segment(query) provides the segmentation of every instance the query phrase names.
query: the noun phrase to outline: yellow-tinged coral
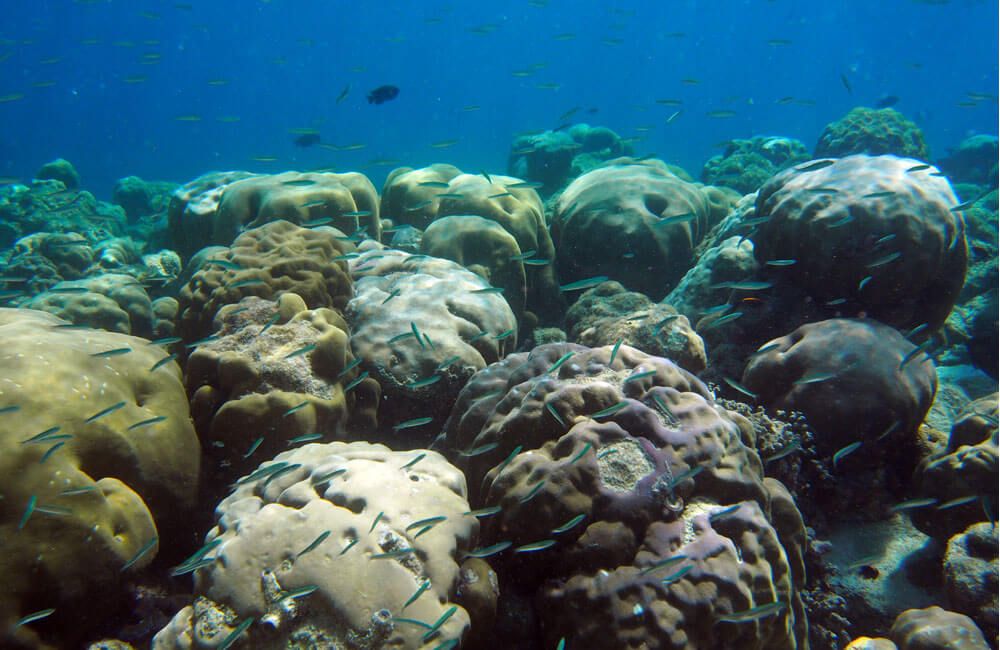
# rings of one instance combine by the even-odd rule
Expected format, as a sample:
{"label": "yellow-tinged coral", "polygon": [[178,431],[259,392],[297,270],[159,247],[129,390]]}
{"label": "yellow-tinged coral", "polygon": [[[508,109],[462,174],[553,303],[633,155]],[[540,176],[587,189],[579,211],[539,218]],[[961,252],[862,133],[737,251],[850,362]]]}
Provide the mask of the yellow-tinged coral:
{"label": "yellow-tinged coral", "polygon": [[[0,569],[6,580],[0,604],[0,645],[39,648],[77,646],[84,636],[115,610],[117,588],[127,562],[136,559],[129,572],[143,567],[157,555],[156,537],[172,541],[194,504],[199,468],[199,451],[177,365],[171,362],[151,370],[167,353],[143,339],[109,332],[68,327],[68,323],[41,311],[2,309],[0,313],[0,365],[4,370],[0,385],[0,475],[6,477],[0,502],[0,536],[4,541]],[[44,621],[12,630],[12,624],[26,614],[52,607],[57,611]]]}

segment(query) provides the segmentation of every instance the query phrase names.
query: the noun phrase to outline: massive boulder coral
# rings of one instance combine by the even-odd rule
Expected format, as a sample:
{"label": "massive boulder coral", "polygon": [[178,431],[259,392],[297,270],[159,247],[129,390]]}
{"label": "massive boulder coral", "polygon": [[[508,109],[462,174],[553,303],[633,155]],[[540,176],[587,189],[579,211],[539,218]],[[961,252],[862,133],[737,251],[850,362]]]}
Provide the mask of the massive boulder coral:
{"label": "massive boulder coral", "polygon": [[[805,616],[798,593],[805,581],[802,556],[806,532],[791,496],[779,482],[764,478],[760,461],[753,449],[753,428],[747,420],[716,405],[703,383],[671,362],[624,345],[593,349],[573,344],[550,344],[508,357],[476,374],[460,395],[442,436],[434,443],[466,472],[473,507],[485,507],[480,555],[488,555],[501,580],[500,621],[517,613],[518,624],[497,627],[500,642],[513,647],[553,646],[563,637],[568,647],[807,648]],[[771,608],[751,625],[731,624],[748,610],[767,605]],[[525,611],[531,601],[542,604],[532,615]]]}
{"label": "massive boulder coral", "polygon": [[610,277],[632,290],[639,291],[659,301],[692,265],[694,246],[728,210],[729,202],[724,193],[684,181],[673,173],[660,161],[635,162],[630,159],[612,161],[577,178],[563,192],[556,203],[552,219],[552,235],[558,254],[558,270],[561,281],[568,283],[597,275]]}
{"label": "massive boulder coral", "polygon": [[275,221],[242,233],[226,251],[219,251],[203,260],[200,268],[180,290],[178,333],[190,342],[208,335],[215,316],[222,307],[252,295],[264,299],[272,299],[285,292],[293,292],[300,296],[309,308],[326,307],[341,310],[352,296],[351,280],[347,270],[346,258],[354,249],[353,245],[344,241],[342,231],[327,227],[309,229],[284,221]]}
{"label": "massive boulder coral", "polygon": [[998,156],[1000,156],[1000,140],[994,135],[976,134],[965,138],[956,149],[952,150],[938,162],[938,166],[956,182],[997,187],[998,181]]}
{"label": "massive boulder coral", "polygon": [[730,140],[721,154],[714,156],[707,161],[702,170],[701,179],[704,183],[731,188],[743,194],[747,194],[756,191],[763,183],[777,172],[792,165],[808,160],[810,156],[804,144],[795,139],[772,136],[756,136],[750,139],[740,139]]}
{"label": "massive boulder coral", "polygon": [[[538,194],[519,179],[506,176],[482,174],[465,174],[453,166],[439,164],[419,169],[401,168],[395,170],[387,177],[382,196],[382,216],[427,231],[421,252],[441,256],[462,263],[465,258],[484,268],[484,275],[501,277],[512,271],[524,274],[526,287],[525,301],[528,309],[545,321],[556,321],[561,315],[562,300],[558,290],[553,263],[555,251],[546,222],[544,209]],[[462,225],[461,229],[430,226],[441,217],[469,215],[496,222],[515,240],[517,248],[508,259],[488,260],[469,251],[470,238],[496,240],[498,235],[485,231],[485,224],[472,220],[453,220],[449,223]],[[519,291],[511,284],[511,298],[517,305]]]}
{"label": "massive boulder coral", "polygon": [[979,522],[949,539],[943,563],[943,575],[946,594],[951,608],[972,618],[982,630],[998,630],[998,597],[1000,577],[998,570],[998,536],[995,522]]}
{"label": "massive boulder coral", "polygon": [[911,438],[931,406],[937,385],[934,367],[927,355],[892,328],[871,319],[831,319],[804,325],[785,336],[766,343],[750,360],[743,374],[742,383],[770,408],[802,412],[817,434],[815,441],[821,455],[828,455],[860,440],[864,451],[851,457],[872,467],[887,455],[906,449],[913,455]]}
{"label": "massive boulder coral", "polygon": [[859,155],[836,160],[822,160],[791,168],[775,176],[759,190],[753,217],[761,222],[752,237],[758,262],[764,264],[795,260],[787,270],[793,283],[807,291],[816,302],[867,311],[869,316],[903,329],[926,323],[933,330],[943,323],[956,300],[965,277],[968,255],[963,221],[953,209],[958,203],[946,179],[931,175],[934,170],[913,159]]}
{"label": "massive boulder coral", "polygon": [[1000,472],[998,468],[998,395],[994,394],[972,402],[953,424],[946,447],[924,457],[914,476],[914,490],[919,497],[935,499],[938,506],[949,505],[945,508],[922,508],[911,513],[914,524],[928,535],[944,541],[967,527],[988,517],[979,498],[995,498]]}
{"label": "massive boulder coral", "polygon": [[[177,364],[162,362],[167,353],[145,340],[114,333],[77,328],[51,315],[33,310],[0,309],[0,365],[4,368],[0,391],[0,452],[5,470],[0,526],[4,541],[0,570],[6,580],[0,602],[0,646],[9,647],[51,648],[78,647],[93,629],[109,622],[122,606],[120,584],[129,572],[145,567],[157,554],[157,538],[168,545],[176,542],[194,504],[199,472],[199,446],[190,418]],[[12,627],[21,617],[46,608],[56,608],[52,616],[29,626]]]}
{"label": "massive boulder coral", "polygon": [[458,641],[469,628],[472,598],[461,600],[460,591],[477,593],[488,586],[468,584],[469,577],[456,561],[475,543],[479,523],[468,511],[464,476],[435,452],[394,452],[383,446],[358,443],[312,444],[281,454],[238,482],[234,492],[217,506],[217,524],[209,533],[195,573],[195,603],[185,608],[154,638],[154,650],[206,649],[218,647],[243,620],[252,622],[242,639],[252,647],[267,650],[294,647],[431,649],[452,640]]}
{"label": "massive boulder coral", "polygon": [[427,422],[403,432],[411,442],[433,433],[435,424],[440,427],[458,393],[473,373],[502,358],[516,348],[517,326],[513,312],[501,296],[483,289],[489,287],[479,276],[447,260],[377,249],[365,252],[351,260],[351,271],[355,284],[355,296],[346,307],[345,316],[352,331],[350,343],[354,355],[362,360],[362,368],[380,383],[385,398],[380,410],[380,425],[394,427],[419,418],[434,418],[436,422]]}
{"label": "massive boulder coral", "polygon": [[131,275],[108,273],[74,281],[62,282],[26,302],[23,307],[49,312],[73,323],[122,333],[151,338],[154,331],[154,316],[152,303],[143,286]]}
{"label": "massive boulder coral", "polygon": [[547,195],[563,187],[576,177],[609,160],[633,154],[631,144],[609,128],[579,123],[568,127],[531,134],[520,135],[513,141],[508,162],[508,170],[511,175],[542,183],[541,191]]}
{"label": "massive boulder coral", "polygon": [[854,154],[867,154],[872,155],[891,154],[923,160],[928,159],[929,153],[921,131],[916,125],[893,108],[875,109],[864,107],[856,107],[843,117],[827,125],[820,137],[815,148],[814,154],[816,158],[835,157],[842,157]]}
{"label": "massive boulder coral", "polygon": [[124,212],[120,207],[97,200],[90,192],[70,189],[58,180],[38,180],[29,186],[21,185],[6,186],[0,190],[0,223],[3,227],[0,231],[0,244],[6,246],[16,239],[35,233],[75,233],[81,235],[85,241],[91,243],[124,234],[127,219]]}
{"label": "massive boulder coral", "polygon": [[249,175],[240,171],[203,176],[176,191],[169,207],[169,226],[178,251],[187,256],[206,245],[230,245],[240,232],[282,219],[302,226],[324,221],[349,231],[364,230],[368,236],[376,239],[380,237],[379,205],[377,191],[368,178],[358,173],[290,172],[273,175]]}
{"label": "massive boulder coral", "polygon": [[349,431],[369,431],[375,427],[380,390],[375,380],[364,377],[350,349],[348,326],[339,313],[327,308],[309,309],[298,295],[285,293],[274,302],[252,297],[222,309],[216,319],[216,339],[197,347],[185,364],[185,385],[191,397],[192,416],[210,455],[218,461],[220,484],[257,465],[260,458],[270,457],[303,439],[323,438],[329,441],[345,438]]}
{"label": "massive boulder coral", "polygon": [[624,343],[653,355],[668,358],[689,372],[698,374],[706,368],[705,345],[701,338],[692,328],[687,318],[668,305],[653,303],[643,294],[627,291],[620,283],[609,281],[585,292],[567,311],[566,322],[570,340],[591,347],[611,345],[620,340]]}
{"label": "massive boulder coral", "polygon": [[923,609],[912,609],[905,611],[899,615],[893,625],[889,635],[900,650],[944,650],[950,648],[965,650],[988,650],[989,646],[982,633],[969,617],[943,609],[937,605]]}

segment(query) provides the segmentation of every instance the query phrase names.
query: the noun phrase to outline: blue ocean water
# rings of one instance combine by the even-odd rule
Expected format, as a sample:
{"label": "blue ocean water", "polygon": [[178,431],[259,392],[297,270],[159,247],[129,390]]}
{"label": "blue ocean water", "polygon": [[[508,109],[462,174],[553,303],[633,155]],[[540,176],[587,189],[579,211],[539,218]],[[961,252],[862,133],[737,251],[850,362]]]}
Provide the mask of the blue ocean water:
{"label": "blue ocean water", "polygon": [[[641,137],[634,149],[683,166],[695,176],[718,142],[762,133],[797,137],[811,147],[824,126],[857,105],[871,105],[888,94],[899,98],[896,108],[922,128],[935,158],[969,134],[997,132],[997,102],[972,99],[966,93],[997,94],[997,4],[986,1],[801,2],[797,0],[700,2],[570,2],[561,0],[490,3],[358,3],[328,0],[218,0],[210,2],[58,1],[6,3],[0,37],[0,150],[0,175],[27,179],[42,163],[59,156],[72,160],[90,190],[106,198],[116,178],[128,175],[182,182],[209,169],[276,170],[319,167],[364,171],[379,185],[384,174],[398,163],[417,167],[444,159],[463,168],[503,171],[514,133],[558,127],[562,115],[578,107],[571,120],[608,126],[626,137]],[[292,129],[318,129],[325,143],[363,146],[347,151],[294,147]],[[398,99],[378,106],[366,103],[366,92],[385,83],[401,88]],[[731,118],[712,119],[709,111],[733,111]],[[656,99],[681,99],[680,108],[656,103]],[[449,149],[432,148],[430,143],[457,140]]]}

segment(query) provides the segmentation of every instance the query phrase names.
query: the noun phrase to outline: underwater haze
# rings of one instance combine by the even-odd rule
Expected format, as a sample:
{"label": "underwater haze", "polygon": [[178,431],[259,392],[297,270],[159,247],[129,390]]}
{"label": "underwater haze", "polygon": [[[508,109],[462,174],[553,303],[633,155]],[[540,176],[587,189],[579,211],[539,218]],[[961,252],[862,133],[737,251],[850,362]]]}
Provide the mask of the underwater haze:
{"label": "underwater haze", "polygon": [[341,0],[37,0],[4,3],[0,41],[0,650],[999,650],[1000,142],[998,138],[998,5],[985,0],[360,2]]}

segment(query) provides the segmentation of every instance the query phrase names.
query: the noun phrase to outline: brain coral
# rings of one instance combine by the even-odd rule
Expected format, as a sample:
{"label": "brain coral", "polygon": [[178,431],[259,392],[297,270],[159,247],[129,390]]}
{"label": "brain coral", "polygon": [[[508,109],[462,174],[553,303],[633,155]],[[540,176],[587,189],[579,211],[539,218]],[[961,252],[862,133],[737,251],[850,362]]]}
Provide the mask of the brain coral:
{"label": "brain coral", "polygon": [[[351,272],[355,282],[356,295],[346,307],[345,317],[352,330],[351,347],[355,356],[361,359],[364,369],[380,383],[385,399],[379,410],[382,425],[395,426],[415,418],[437,417],[439,426],[461,388],[474,372],[501,358],[516,348],[517,327],[513,312],[501,296],[490,293],[474,293],[487,285],[480,277],[447,260],[413,255],[387,249],[366,252],[351,261]],[[434,429],[425,422],[420,428],[404,431],[411,440]]]}
{"label": "brain coral", "polygon": [[[435,444],[465,470],[473,506],[486,507],[481,555],[488,555],[501,580],[500,619],[514,615],[527,618],[498,632],[506,647],[552,647],[562,637],[570,648],[806,648],[806,622],[798,591],[804,583],[802,556],[805,534],[801,518],[788,492],[776,481],[763,478],[760,461],[753,449],[753,429],[747,419],[716,406],[702,382],[669,361],[626,346],[592,349],[572,344],[550,344],[512,355],[476,374],[460,395],[443,434]],[[757,617],[754,625],[729,624],[733,614],[770,604],[770,614]],[[524,612],[528,602],[540,602],[536,621]]]}
{"label": "brain coral", "polygon": [[226,251],[221,251],[204,260],[201,267],[182,288],[179,297],[179,334],[190,342],[210,334],[215,314],[225,305],[234,304],[244,297],[251,295],[270,300],[283,292],[293,292],[299,295],[310,308],[327,307],[340,310],[352,296],[351,280],[347,272],[346,256],[354,247],[340,237],[344,234],[333,228],[322,227],[314,229],[302,228],[286,221],[275,221],[241,234]]}
{"label": "brain coral", "polygon": [[758,261],[797,260],[788,270],[792,282],[807,290],[818,303],[844,302],[883,322],[907,329],[926,322],[932,330],[942,324],[955,302],[964,281],[968,256],[963,221],[952,209],[957,202],[946,179],[932,176],[933,168],[917,169],[919,161],[891,156],[860,156],[818,161],[783,171],[766,183],[758,193],[754,218],[763,221],[752,236]]}
{"label": "brain coral", "polygon": [[[181,611],[154,639],[154,649],[216,648],[240,621],[254,621],[244,638],[250,648],[275,649],[292,647],[429,649],[462,636],[469,626],[469,614],[456,593],[465,579],[456,560],[473,544],[479,527],[476,518],[468,515],[464,476],[435,452],[394,452],[383,446],[360,443],[311,444],[281,454],[244,478],[216,510],[218,523],[207,535],[207,565],[195,571],[195,603]],[[427,629],[440,622],[434,634]]]}
{"label": "brain coral", "polygon": [[348,431],[370,430],[375,427],[379,396],[378,383],[363,376],[350,350],[348,326],[337,312],[326,308],[309,310],[299,296],[286,292],[275,303],[250,296],[237,305],[224,308],[216,318],[217,339],[197,347],[185,364],[185,384],[191,397],[192,415],[210,454],[218,460],[227,478],[256,466],[261,458],[269,458],[304,436],[320,435],[328,440],[343,439]]}
{"label": "brain coral", "polygon": [[872,464],[901,448],[898,442],[909,440],[930,408],[938,384],[933,364],[898,332],[883,324],[869,319],[831,319],[804,325],[785,336],[767,343],[748,363],[742,377],[743,384],[758,395],[759,400],[770,408],[802,412],[818,435],[814,438],[821,454],[830,454],[854,442],[862,441],[864,453],[852,454],[852,460]]}
{"label": "brain coral", "polygon": [[[713,224],[716,216],[709,194],[702,187],[685,181],[672,173],[659,161],[632,162],[630,158],[610,162],[579,177],[568,186],[556,203],[552,221],[552,233],[558,254],[558,269],[561,281],[568,282],[598,275],[607,276],[656,300],[662,298],[692,265],[694,247]],[[723,215],[728,208],[719,206]]]}
{"label": "brain coral", "polygon": [[[54,316],[39,311],[2,309],[0,315],[2,381],[0,385],[0,455],[5,479],[0,502],[0,528],[4,542],[0,566],[5,582],[0,604],[0,644],[4,647],[78,647],[84,637],[119,611],[123,567],[135,557],[137,570],[156,557],[156,536],[166,543],[175,543],[195,501],[200,453],[176,363],[153,368],[166,356],[162,349],[138,338],[103,331],[75,329]],[[12,629],[12,624],[20,617],[48,607],[57,611],[44,621]]]}
{"label": "brain coral", "polygon": [[841,157],[862,153],[871,155],[892,154],[924,160],[928,159],[929,153],[920,129],[900,113],[891,108],[875,109],[864,107],[856,107],[845,116],[835,122],[828,124],[819,138],[814,153],[816,158],[833,157]]}
{"label": "brain coral", "polygon": [[[438,255],[457,261],[469,258],[468,247],[448,239],[467,237],[472,225],[460,230],[429,227],[436,219],[449,216],[477,216],[497,223],[516,241],[517,249],[512,256],[518,259],[496,260],[488,268],[491,275],[502,276],[511,261],[525,275],[527,308],[546,321],[558,320],[561,315],[561,301],[552,261],[556,255],[545,219],[543,205],[537,193],[531,187],[520,187],[520,179],[499,175],[465,174],[451,165],[433,165],[421,169],[399,168],[390,174],[383,189],[382,215],[397,222],[428,230],[426,246],[434,248]],[[479,258],[472,263],[482,265],[483,259]],[[515,293],[510,296],[516,304],[518,297]]]}
{"label": "brain coral", "polygon": [[177,248],[186,257],[205,245],[230,245],[240,232],[278,220],[288,221],[300,225],[320,222],[331,223],[349,231],[364,229],[370,237],[378,239],[380,235],[379,207],[377,191],[367,177],[357,173],[308,173],[290,172],[274,175],[249,175],[239,172],[204,176],[176,191],[170,205],[169,226]]}

